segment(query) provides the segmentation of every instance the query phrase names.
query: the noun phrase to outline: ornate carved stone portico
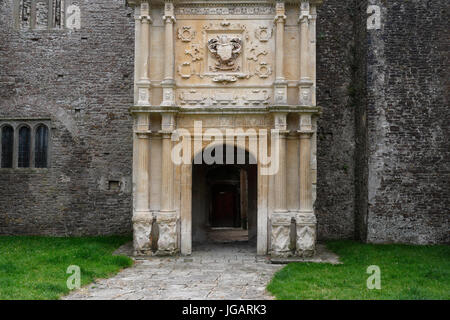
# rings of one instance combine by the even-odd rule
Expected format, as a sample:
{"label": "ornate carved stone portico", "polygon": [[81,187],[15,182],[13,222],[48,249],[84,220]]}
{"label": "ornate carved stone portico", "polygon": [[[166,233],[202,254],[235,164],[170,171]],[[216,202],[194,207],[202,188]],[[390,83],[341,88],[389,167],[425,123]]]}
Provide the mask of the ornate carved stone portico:
{"label": "ornate carved stone portico", "polygon": [[321,110],[316,104],[315,28],[317,7],[323,0],[259,1],[242,0],[216,1],[165,1],[129,0],[129,4],[135,6],[135,67],[134,106],[130,109],[135,119],[134,132],[133,192],[134,196],[133,221],[135,254],[142,255],[190,254],[192,250],[193,224],[193,167],[198,156],[205,150],[216,148],[213,157],[217,155],[218,146],[231,146],[233,151],[242,149],[254,160],[257,168],[253,189],[256,199],[256,220],[251,226],[256,236],[258,254],[278,256],[305,256],[314,254],[316,238],[316,220],[314,210],[316,175],[316,122]]}

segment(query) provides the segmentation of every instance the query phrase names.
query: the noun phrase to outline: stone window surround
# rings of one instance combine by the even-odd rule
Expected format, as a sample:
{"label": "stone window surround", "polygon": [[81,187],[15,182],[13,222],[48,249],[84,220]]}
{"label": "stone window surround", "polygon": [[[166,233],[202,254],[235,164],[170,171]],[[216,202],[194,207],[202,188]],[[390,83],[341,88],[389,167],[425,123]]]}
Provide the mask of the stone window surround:
{"label": "stone window surround", "polygon": [[[26,28],[26,30],[40,31],[45,30],[58,30],[65,29],[65,9],[67,5],[67,0],[59,0],[59,9],[61,12],[59,24],[56,23],[53,8],[54,4],[54,0],[31,0],[30,5],[29,28]],[[47,7],[47,27],[43,28],[38,28],[36,22],[37,17],[36,16],[37,13],[36,8],[37,3],[45,3]],[[21,0],[14,0],[14,21],[16,29],[24,29],[21,25],[21,12],[23,1]]]}
{"label": "stone window surround", "polygon": [[[51,168],[52,154],[52,138],[51,120],[46,118],[26,119],[22,119],[18,118],[16,119],[0,119],[0,135],[1,137],[1,132],[4,126],[11,126],[13,129],[13,164],[12,168],[0,168],[0,170],[25,170],[29,169],[38,170],[46,170]],[[35,141],[36,129],[41,125],[47,126],[48,131],[48,138],[47,161],[47,167],[43,168],[35,168]],[[29,127],[31,131],[30,150],[30,166],[25,168],[18,167],[19,129],[25,126]],[[0,160],[1,158],[1,145],[0,143]]]}

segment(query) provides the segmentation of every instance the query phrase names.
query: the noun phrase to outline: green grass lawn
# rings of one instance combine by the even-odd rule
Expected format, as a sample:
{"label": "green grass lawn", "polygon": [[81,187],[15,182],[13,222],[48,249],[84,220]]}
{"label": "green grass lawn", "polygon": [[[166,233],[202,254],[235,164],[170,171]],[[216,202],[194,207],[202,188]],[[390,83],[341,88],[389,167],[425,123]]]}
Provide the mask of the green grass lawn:
{"label": "green grass lawn", "polygon": [[126,242],[130,241],[130,237],[95,237],[73,238],[35,237],[0,237],[0,299],[56,299],[69,292],[66,282],[70,274],[65,273],[70,265],[76,265],[80,267],[81,273],[81,285],[87,284],[98,278],[104,278],[114,274],[121,269],[132,265],[132,260],[124,256],[112,256],[113,251]]}
{"label": "green grass lawn", "polygon": [[[332,241],[327,243],[328,248],[339,255],[343,264],[338,265],[311,263],[291,263],[277,273],[268,286],[268,290],[279,299],[399,299],[403,300],[412,299],[450,299],[450,246],[372,245],[349,241]],[[367,267],[371,265],[378,265],[381,272],[381,290],[369,290],[366,284],[368,277],[372,275],[366,273]]]}

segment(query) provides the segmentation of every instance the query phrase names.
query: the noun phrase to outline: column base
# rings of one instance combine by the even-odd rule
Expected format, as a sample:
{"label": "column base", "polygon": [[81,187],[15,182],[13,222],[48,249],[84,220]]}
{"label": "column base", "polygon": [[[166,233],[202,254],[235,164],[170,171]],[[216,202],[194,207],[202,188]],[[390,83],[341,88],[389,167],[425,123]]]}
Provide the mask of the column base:
{"label": "column base", "polygon": [[271,222],[272,227],[271,238],[272,247],[271,250],[271,256],[276,257],[290,257],[294,255],[293,250],[291,243],[291,223],[292,215],[288,212],[283,213],[277,212],[272,215]]}
{"label": "column base", "polygon": [[152,230],[154,218],[151,212],[147,211],[143,212],[134,212],[132,221],[133,223],[133,236],[134,256],[147,256],[153,254],[152,248],[155,246],[154,241],[152,241]]}
{"label": "column base", "polygon": [[272,241],[272,246],[270,254],[273,257],[281,258],[294,257],[309,257],[314,256],[315,252],[316,236],[316,218],[314,212],[288,212],[284,213],[278,212],[274,212],[271,219],[272,231],[271,235]]}
{"label": "column base", "polygon": [[313,211],[306,212],[299,212],[295,214],[296,226],[296,250],[295,252],[296,256],[305,257],[309,257],[314,256],[315,252],[315,248],[317,231],[317,224],[316,217]]}
{"label": "column base", "polygon": [[179,250],[178,245],[178,241],[177,224],[178,220],[177,215],[175,211],[170,211],[166,212],[162,211],[157,213],[157,218],[158,232],[159,234],[156,254],[164,256],[177,254]]}

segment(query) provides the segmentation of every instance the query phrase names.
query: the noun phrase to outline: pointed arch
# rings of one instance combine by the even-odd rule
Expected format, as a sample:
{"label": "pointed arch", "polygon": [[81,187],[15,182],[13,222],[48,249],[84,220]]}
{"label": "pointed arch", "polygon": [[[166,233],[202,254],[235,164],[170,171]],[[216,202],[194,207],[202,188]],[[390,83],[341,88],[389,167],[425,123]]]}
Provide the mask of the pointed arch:
{"label": "pointed arch", "polygon": [[36,127],[35,136],[35,160],[34,158],[36,168],[48,168],[48,144],[49,130],[47,126],[41,124]]}
{"label": "pointed arch", "polygon": [[18,167],[21,168],[28,168],[30,167],[31,153],[31,130],[29,126],[25,125],[24,125],[19,128],[18,145]]}
{"label": "pointed arch", "polygon": [[1,168],[12,168],[13,166],[13,159],[14,139],[14,130],[12,126],[8,125],[4,125],[1,129]]}

